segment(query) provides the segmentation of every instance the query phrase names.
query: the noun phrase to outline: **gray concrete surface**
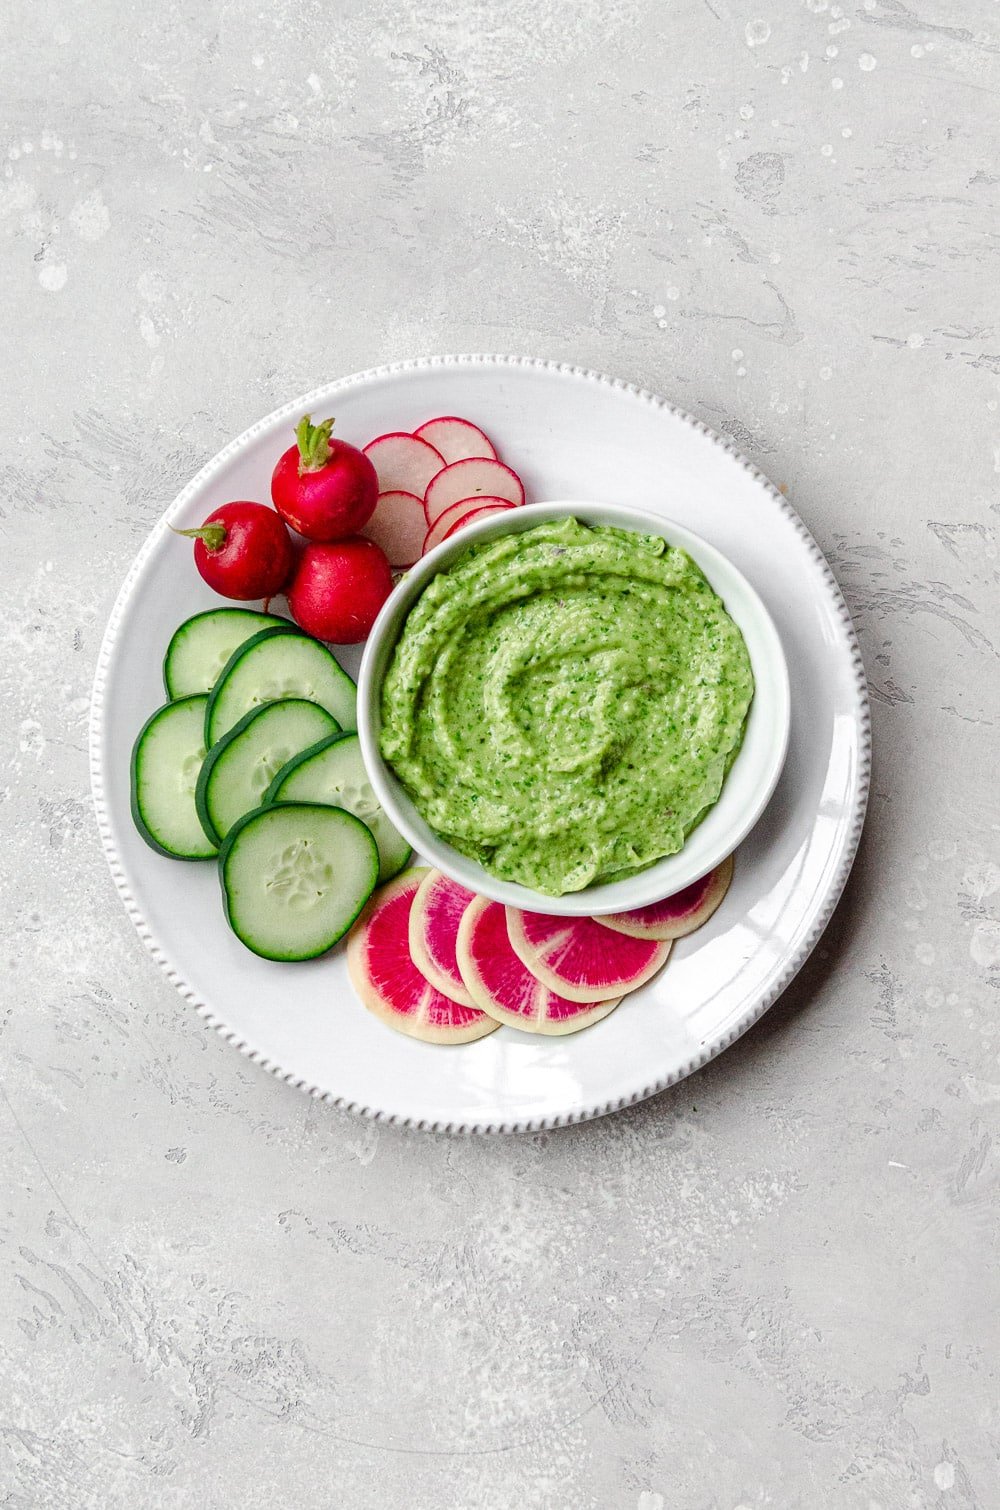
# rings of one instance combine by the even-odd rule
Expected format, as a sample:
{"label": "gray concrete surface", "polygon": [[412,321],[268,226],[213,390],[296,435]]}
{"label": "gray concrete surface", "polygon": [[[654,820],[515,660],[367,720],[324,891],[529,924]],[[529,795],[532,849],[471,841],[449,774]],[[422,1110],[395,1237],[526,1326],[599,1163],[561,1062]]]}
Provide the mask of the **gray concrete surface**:
{"label": "gray concrete surface", "polygon": [[[990,0],[752,0],[455,0],[130,4],[125,0],[7,0],[0,23],[5,61],[0,190],[3,307],[0,874],[3,1213],[0,1217],[0,1505],[7,1507],[358,1507],[362,1510],[813,1510],[998,1507],[996,1149],[1000,1100],[997,511],[1000,494],[1000,6]],[[515,1141],[453,1142],[379,1129],[311,1104],[241,1060],[187,1011],[144,954],[110,884],[90,812],[84,732],[93,662],[116,586],[152,520],[203,460],[250,421],[321,380],[396,357],[451,350],[516,350],[589,364],[656,387],[728,433],[790,493],[834,562],[856,613],[875,697],[876,785],[860,865],[819,956],[755,1033],[675,1093],[598,1125]]]}

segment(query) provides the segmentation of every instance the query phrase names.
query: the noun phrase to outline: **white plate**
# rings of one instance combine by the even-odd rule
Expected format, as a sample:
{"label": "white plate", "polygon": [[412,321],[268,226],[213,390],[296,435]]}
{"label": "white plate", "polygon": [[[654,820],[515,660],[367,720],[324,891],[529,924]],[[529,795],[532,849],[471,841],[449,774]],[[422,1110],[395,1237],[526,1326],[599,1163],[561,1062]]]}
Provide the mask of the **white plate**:
{"label": "white plate", "polygon": [[[847,607],[821,551],[788,503],[762,475],[703,425],[655,396],[601,375],[534,360],[498,357],[446,357],[399,364],[351,377],[297,399],[231,442],[185,489],[148,539],[128,574],[109,621],[95,676],[91,726],[92,785],[101,835],[116,884],[138,933],[168,977],[209,1023],[250,1058],[309,1093],[376,1118],[447,1131],[521,1130],[580,1121],[640,1100],[684,1077],[733,1042],[772,1004],[806,959],[828,921],[848,875],[861,834],[870,771],[870,734],[864,673]],[[215,866],[160,858],[137,837],[129,813],[128,757],[136,731],[163,697],[159,663],[171,633],[184,617],[220,602],[196,576],[187,547],[168,532],[167,521],[188,527],[231,498],[267,498],[271,469],[302,412],[336,415],[338,434],[362,444],[385,430],[410,429],[434,415],[459,413],[482,425],[524,481],[529,498],[606,499],[656,512],[691,528],[730,558],[759,592],[781,635],[788,663],[792,712],[788,759],[768,809],[738,852],[735,879],[722,907],[706,927],[677,945],[664,971],[602,1023],[574,1037],[542,1040],[504,1028],[479,1043],[447,1048],[423,1045],[391,1032],[361,1007],[349,984],[342,951],[307,965],[266,964],[243,949],[223,923]],[[344,661],[355,674],[359,657],[355,651]]]}

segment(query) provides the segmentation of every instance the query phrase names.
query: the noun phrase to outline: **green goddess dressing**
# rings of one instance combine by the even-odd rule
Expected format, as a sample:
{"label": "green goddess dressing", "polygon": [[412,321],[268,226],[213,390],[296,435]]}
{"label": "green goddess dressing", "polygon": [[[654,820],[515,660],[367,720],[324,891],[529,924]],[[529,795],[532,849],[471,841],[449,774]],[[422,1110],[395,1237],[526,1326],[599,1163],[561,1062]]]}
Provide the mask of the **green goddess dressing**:
{"label": "green goddess dressing", "polygon": [[381,752],[428,824],[448,842],[496,876],[553,896],[628,876],[675,852],[716,801],[741,743],[754,688],[750,659],[740,630],[691,557],[656,536],[564,518],[476,545],[432,579],[406,617],[383,681]]}

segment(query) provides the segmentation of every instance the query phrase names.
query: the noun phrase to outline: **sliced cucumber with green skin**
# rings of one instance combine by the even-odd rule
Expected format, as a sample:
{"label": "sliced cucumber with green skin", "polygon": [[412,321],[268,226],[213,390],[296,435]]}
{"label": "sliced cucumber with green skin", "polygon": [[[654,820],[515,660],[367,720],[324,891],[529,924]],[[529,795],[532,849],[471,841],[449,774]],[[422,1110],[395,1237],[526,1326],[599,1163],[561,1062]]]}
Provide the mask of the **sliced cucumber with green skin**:
{"label": "sliced cucumber with green skin", "polygon": [[405,867],[412,853],[410,846],[392,825],[375,797],[363,762],[357,733],[343,733],[323,740],[292,758],[276,775],[264,797],[265,802],[285,800],[329,804],[353,813],[370,828],[376,841],[380,858],[379,883],[389,880]]}
{"label": "sliced cucumber with green skin", "polygon": [[163,681],[168,698],[174,700],[191,695],[210,692],[234,652],[251,637],[265,628],[286,626],[295,629],[288,621],[278,616],[244,608],[221,608],[198,613],[181,624],[171,638],[163,663]]}
{"label": "sliced cucumber with green skin", "polygon": [[276,773],[296,754],[319,740],[339,733],[339,724],[324,708],[305,700],[287,699],[250,710],[208,753],[200,772],[195,795],[197,814],[207,836],[218,844],[240,818],[263,803],[264,796]]}
{"label": "sliced cucumber with green skin", "polygon": [[378,872],[378,850],[370,831],[360,820],[344,810],[317,804],[273,803],[246,815],[231,829],[218,854],[226,917],[235,934],[248,949],[266,960],[304,961],[325,953],[348,931],[374,890]]}
{"label": "sliced cucumber with green skin", "polygon": [[267,702],[292,698],[309,700],[325,708],[343,729],[356,729],[356,686],[325,646],[291,626],[265,629],[238,648],[226,666],[210,695],[206,716],[206,744],[210,748],[249,711]]}
{"label": "sliced cucumber with green skin", "polygon": [[138,832],[151,848],[173,858],[191,860],[212,858],[218,845],[206,835],[197,813],[196,785],[206,754],[204,743],[204,725],[207,696],[197,695],[171,702],[157,710],[145,723],[134,744],[131,760],[131,810]]}

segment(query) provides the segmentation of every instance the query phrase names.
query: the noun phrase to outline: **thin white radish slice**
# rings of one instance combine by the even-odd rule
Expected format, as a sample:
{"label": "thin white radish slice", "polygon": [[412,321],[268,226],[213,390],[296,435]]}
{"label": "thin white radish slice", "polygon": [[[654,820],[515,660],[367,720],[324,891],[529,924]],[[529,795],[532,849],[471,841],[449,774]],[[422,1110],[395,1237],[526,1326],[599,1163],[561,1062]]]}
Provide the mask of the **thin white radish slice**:
{"label": "thin white radish slice", "polygon": [[480,497],[506,500],[517,506],[525,502],[524,488],[516,473],[499,461],[482,458],[471,458],[448,465],[432,479],[426,489],[424,496],[428,525],[432,526],[445,510],[457,502]]}
{"label": "thin white radish slice", "polygon": [[425,440],[436,448],[448,464],[471,458],[497,459],[496,449],[483,431],[466,419],[454,416],[445,416],[433,419],[418,427],[414,433],[417,437]]}
{"label": "thin white radish slice", "polygon": [[422,551],[424,555],[476,516],[512,510],[515,505],[505,499],[478,498],[460,501],[444,512],[426,534]]}
{"label": "thin white radish slice", "polygon": [[426,519],[421,498],[414,494],[401,491],[390,491],[379,495],[374,513],[361,533],[383,549],[392,567],[399,569],[411,567],[420,557],[426,530]]}
{"label": "thin white radish slice", "polygon": [[449,539],[461,530],[476,522],[480,519],[496,513],[509,511],[516,506],[505,501],[484,500],[468,514],[464,514],[448,529],[445,539]]}
{"label": "thin white radish slice", "polygon": [[380,492],[406,491],[422,497],[434,476],[447,465],[439,452],[425,440],[405,432],[391,432],[378,437],[363,449],[375,468]]}

